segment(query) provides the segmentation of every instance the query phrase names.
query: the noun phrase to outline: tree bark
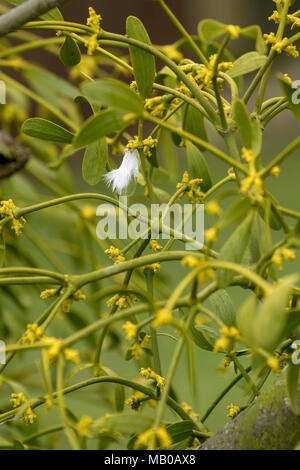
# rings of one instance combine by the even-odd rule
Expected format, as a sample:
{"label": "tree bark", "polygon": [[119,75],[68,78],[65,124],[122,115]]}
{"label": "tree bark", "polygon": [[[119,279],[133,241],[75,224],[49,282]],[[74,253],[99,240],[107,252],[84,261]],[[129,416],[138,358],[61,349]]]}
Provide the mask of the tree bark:
{"label": "tree bark", "polygon": [[41,15],[58,6],[66,2],[68,0],[28,0],[19,6],[0,16],[0,38],[13,31],[14,31],[27,22],[35,19]]}
{"label": "tree bark", "polygon": [[[293,450],[300,441],[300,416],[294,415],[290,409],[286,391],[286,378],[284,372],[267,390],[253,402],[251,406],[238,415],[231,423],[229,423],[201,446],[200,450]],[[299,396],[298,396],[300,404],[300,392],[298,383]]]}

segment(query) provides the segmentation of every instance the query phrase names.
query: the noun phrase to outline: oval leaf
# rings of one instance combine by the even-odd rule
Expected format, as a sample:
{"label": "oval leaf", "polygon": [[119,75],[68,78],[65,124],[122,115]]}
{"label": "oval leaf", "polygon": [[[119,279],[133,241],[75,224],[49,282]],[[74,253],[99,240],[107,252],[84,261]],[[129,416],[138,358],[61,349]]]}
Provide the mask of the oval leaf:
{"label": "oval leaf", "polygon": [[[140,48],[131,45],[129,48],[132,66],[133,66],[135,78],[137,85],[139,91],[144,98],[150,94],[155,79],[156,69],[154,56],[148,52]],[[151,42],[147,32],[142,22],[136,17],[131,16],[127,18],[126,27],[126,31],[129,38],[135,39],[145,43],[151,46]]]}
{"label": "oval leaf", "polygon": [[118,112],[114,110],[109,109],[102,112],[90,118],[83,126],[79,133],[75,137],[73,144],[75,148],[81,148],[89,145],[100,139],[102,137],[107,136],[120,129],[124,126],[126,122],[123,115]]}
{"label": "oval leaf", "polygon": [[107,106],[140,116],[143,110],[143,105],[140,99],[135,92],[132,91],[127,85],[120,81],[114,80],[99,80],[94,82],[90,82],[83,85],[82,89],[83,93],[91,103],[101,106]]}
{"label": "oval leaf", "polygon": [[238,77],[247,74],[256,70],[260,68],[264,65],[267,60],[267,56],[260,54],[257,52],[250,52],[245,54],[240,57],[234,62],[233,67],[228,73],[231,77]]}
{"label": "oval leaf", "polygon": [[68,36],[67,36],[60,50],[60,58],[63,64],[67,66],[72,66],[70,67],[77,65],[81,62],[81,53],[77,43],[74,39]]}
{"label": "oval leaf", "polygon": [[62,127],[54,123],[44,119],[38,118],[34,118],[26,121],[23,125],[22,129],[23,133],[29,136],[33,137],[50,142],[57,143],[71,143],[73,139],[73,134]]}
{"label": "oval leaf", "polygon": [[[225,243],[220,252],[219,261],[227,261],[239,264],[241,263],[248,244],[251,233],[252,224],[253,216],[253,212],[251,212],[241,225],[237,228]],[[216,275],[217,281],[219,286],[224,287],[228,285],[231,281],[235,274],[235,272],[224,269],[218,269]]]}
{"label": "oval leaf", "polygon": [[108,155],[108,148],[107,141],[105,137],[89,146],[86,151],[83,159],[82,170],[83,179],[90,185],[96,185],[101,179],[105,171]]}
{"label": "oval leaf", "polygon": [[193,178],[200,178],[204,180],[201,184],[201,189],[206,193],[212,186],[212,181],[209,169],[205,159],[202,153],[196,146],[189,142],[186,143],[187,156],[188,168],[189,172]]}

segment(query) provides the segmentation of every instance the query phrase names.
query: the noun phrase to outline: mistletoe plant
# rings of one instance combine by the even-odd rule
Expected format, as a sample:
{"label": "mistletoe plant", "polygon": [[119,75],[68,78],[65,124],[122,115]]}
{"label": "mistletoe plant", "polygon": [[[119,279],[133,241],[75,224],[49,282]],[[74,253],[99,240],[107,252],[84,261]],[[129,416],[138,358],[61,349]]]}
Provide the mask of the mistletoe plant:
{"label": "mistletoe plant", "polygon": [[[283,260],[295,261],[300,244],[300,212],[282,206],[267,188],[267,180],[280,177],[280,167],[300,146],[299,136],[268,162],[262,152],[264,130],[280,112],[290,109],[300,121],[299,90],[287,73],[278,76],[283,95],[265,99],[274,61],[282,54],[298,59],[296,45],[299,38],[300,14],[292,0],[275,0],[275,9],[270,18],[275,31],[264,35],[258,26],[240,27],[209,19],[199,22],[198,35],[190,35],[163,0],[155,0],[178,30],[179,40],[173,44],[154,46],[139,18],[127,17],[125,34],[110,33],[103,28],[101,15],[89,7],[89,18],[81,24],[65,21],[57,7],[60,1],[9,1],[18,6],[9,11],[1,5],[0,32],[0,78],[7,88],[7,104],[1,105],[1,175],[2,179],[1,226],[1,338],[6,344],[6,362],[1,365],[0,446],[7,449],[70,448],[187,449],[209,446],[213,434],[205,422],[228,392],[239,383],[243,389],[240,403],[228,405],[228,417],[237,422],[252,409],[252,426],[256,418],[254,411],[269,373],[282,374],[287,392],[287,411],[295,422],[300,412],[297,386],[299,369],[292,346],[299,333],[299,272],[281,277]],[[187,252],[179,243],[192,241],[188,236],[176,241],[177,226],[168,241],[151,239],[151,217],[147,231],[133,240],[96,237],[96,207],[102,202],[116,207],[120,214],[124,207],[120,195],[149,206],[167,201],[167,209],[176,203],[204,204],[207,215],[204,246],[199,243],[193,252]],[[201,381],[203,364],[195,364],[194,348],[221,357],[233,378],[206,410],[192,410],[175,386],[174,377],[185,347],[188,361],[186,372],[192,392]],[[63,63],[70,79],[62,79],[29,59],[37,49]],[[268,443],[268,429],[260,443],[268,448],[294,447],[300,440],[300,430],[290,429],[286,419],[285,445],[278,439]],[[235,59],[230,52],[231,43],[242,37],[254,41],[255,49]],[[235,310],[230,295],[234,286],[244,294]],[[212,176],[209,168],[213,160],[220,161],[220,180]],[[82,179],[69,167],[83,156]],[[96,186],[94,192],[77,192],[86,184]],[[162,235],[167,226],[163,214],[158,223]],[[130,222],[139,214],[129,211],[126,216]],[[244,438],[243,447],[255,446]],[[48,37],[38,35],[38,31],[49,31]],[[270,427],[276,432],[275,416]],[[248,74],[254,75],[248,87]]]}

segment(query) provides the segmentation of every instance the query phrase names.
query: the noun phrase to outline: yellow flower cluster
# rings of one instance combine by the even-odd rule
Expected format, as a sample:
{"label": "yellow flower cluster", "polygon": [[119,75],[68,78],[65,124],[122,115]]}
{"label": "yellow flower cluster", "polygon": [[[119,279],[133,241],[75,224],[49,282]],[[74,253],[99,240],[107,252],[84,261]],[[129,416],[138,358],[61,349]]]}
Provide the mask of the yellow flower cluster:
{"label": "yellow flower cluster", "polygon": [[91,436],[91,430],[92,418],[89,416],[83,416],[78,422],[76,425],[76,429],[79,435],[79,436],[88,438],[89,437]]}
{"label": "yellow flower cluster", "polygon": [[258,175],[255,166],[255,157],[252,150],[244,148],[242,150],[242,158],[249,164],[250,175],[241,181],[240,190],[241,194],[248,195],[251,200],[255,203],[261,203],[263,200],[264,192],[262,179]]}
{"label": "yellow flower cluster", "polygon": [[36,323],[32,324],[27,324],[27,329],[21,341],[22,344],[33,344],[37,341],[42,339],[45,337],[45,333],[43,329]]}
{"label": "yellow flower cluster", "polygon": [[156,329],[164,325],[171,324],[173,323],[173,316],[171,311],[167,309],[164,308],[157,311],[155,320],[152,322],[152,326],[155,330]]}
{"label": "yellow flower cluster", "polygon": [[140,399],[146,396],[142,393],[143,392],[137,391],[125,401],[125,405],[129,406],[132,408],[130,409],[137,410],[140,406]]}
{"label": "yellow flower cluster", "polygon": [[203,84],[206,88],[207,87],[215,76],[218,76],[219,72],[226,72],[233,68],[233,63],[231,62],[221,62],[218,64],[216,72],[215,71],[216,61],[218,57],[217,54],[215,54],[210,56],[208,65],[207,66],[202,66],[197,72],[194,78],[196,81],[196,83],[199,79]]}
{"label": "yellow flower cluster", "polygon": [[148,450],[156,450],[154,449],[166,450],[171,448],[172,442],[170,435],[167,432],[165,428],[161,427],[158,429],[150,429],[139,435],[134,445],[135,449],[145,448]]}
{"label": "yellow flower cluster", "polygon": [[120,264],[127,260],[126,259],[124,256],[120,255],[120,250],[117,248],[113,246],[109,246],[111,247],[105,250],[105,254],[109,256],[110,259],[114,259],[115,260],[114,264]]}
{"label": "yellow flower cluster", "polygon": [[138,326],[129,321],[127,321],[122,327],[125,331],[127,340],[130,340],[136,338],[137,333],[138,329]]}
{"label": "yellow flower cluster", "polygon": [[[27,400],[22,391],[19,393],[13,393],[12,392],[10,401],[12,404],[13,408],[17,408],[21,406],[26,403],[27,403]],[[33,424],[37,417],[35,413],[32,410],[31,406],[29,406],[25,411],[23,415],[23,418],[27,425],[28,424]]]}
{"label": "yellow flower cluster", "polygon": [[186,402],[182,402],[181,405],[183,409],[191,418],[195,419],[199,418],[200,415],[194,412],[191,406],[189,406]]}
{"label": "yellow flower cluster", "polygon": [[40,297],[42,300],[46,300],[54,296],[57,292],[57,290],[55,289],[47,289],[43,291],[42,291],[40,295]]}
{"label": "yellow flower cluster", "polygon": [[119,311],[120,310],[128,307],[128,301],[134,303],[138,301],[138,299],[135,295],[129,294],[131,295],[121,296],[118,294],[116,294],[106,302],[106,305],[111,308],[115,306],[117,306]]}
{"label": "yellow flower cluster", "polygon": [[79,351],[68,348],[63,349],[63,352],[62,349],[62,340],[58,339],[54,337],[48,337],[46,336],[42,338],[42,342],[48,345],[49,346],[47,355],[50,362],[55,361],[60,353],[62,352],[63,356],[65,360],[69,361],[75,364],[80,364]]}
{"label": "yellow flower cluster", "polygon": [[[291,24],[291,29],[293,29],[297,27],[300,27],[300,19],[299,17],[292,14],[290,14],[287,16],[287,20],[288,24]],[[268,18],[270,20],[268,21],[273,21],[277,24],[279,24],[280,20],[280,12],[279,14],[278,10],[274,10],[272,15]]]}
{"label": "yellow flower cluster", "polygon": [[23,392],[19,392],[21,393],[13,393],[12,392],[10,401],[12,404],[13,408],[15,408],[19,407],[27,402],[27,400],[24,395]]}
{"label": "yellow flower cluster", "polygon": [[33,412],[31,407],[29,406],[24,413],[23,418],[26,424],[33,424],[35,421],[37,417],[37,415]]}
{"label": "yellow flower cluster", "polygon": [[143,140],[143,150],[145,157],[146,157],[150,158],[152,154],[151,149],[152,149],[157,145],[158,141],[158,139],[153,139],[150,135],[149,137]]}
{"label": "yellow flower cluster", "polygon": [[299,57],[299,53],[296,48],[296,46],[292,44],[288,45],[287,44],[289,39],[286,37],[279,41],[273,32],[269,33],[271,34],[264,34],[264,36],[266,44],[271,44],[272,46],[272,50],[273,50],[279,54],[280,54],[284,51],[288,56],[293,56],[291,57],[297,58]]}
{"label": "yellow flower cluster", "polygon": [[227,417],[231,419],[234,419],[240,412],[240,407],[231,403],[231,404],[227,406],[228,412]]}
{"label": "yellow flower cluster", "polygon": [[150,248],[152,249],[153,253],[155,253],[163,248],[164,247],[160,246],[156,240],[151,240],[149,244]]}
{"label": "yellow flower cluster", "polygon": [[1,218],[5,218],[7,217],[11,219],[11,228],[15,233],[18,237],[21,234],[24,227],[26,223],[26,219],[24,217],[16,218],[14,214],[16,207],[12,200],[13,199],[10,199],[6,201],[1,201],[0,210],[0,216]]}
{"label": "yellow flower cluster", "polygon": [[219,339],[215,341],[214,350],[212,350],[216,353],[220,351],[223,351],[230,352],[234,350],[236,346],[236,343],[239,337],[239,331],[233,326],[229,327],[225,326],[220,331],[221,335]]}
{"label": "yellow flower cluster", "polygon": [[82,300],[86,300],[86,296],[80,289],[78,290],[73,294],[72,298],[76,301],[78,302]]}
{"label": "yellow flower cluster", "polygon": [[87,54],[91,56],[96,49],[97,49],[98,45],[98,38],[100,31],[100,27],[101,15],[97,15],[95,11],[92,7],[89,7],[89,16],[87,20],[87,25],[89,26],[95,31],[93,35],[91,35],[89,39],[86,40],[85,44],[88,50]]}
{"label": "yellow flower cluster", "polygon": [[196,203],[201,203],[203,200],[203,193],[201,192],[200,185],[203,181],[203,180],[198,178],[189,180],[189,177],[188,172],[185,172],[182,177],[182,181],[178,183],[176,187],[177,191],[178,191],[183,187],[186,185],[186,191],[180,194],[178,198],[179,200],[183,198],[185,193],[186,193],[189,200],[192,204],[196,200]]}
{"label": "yellow flower cluster", "polygon": [[79,352],[76,350],[71,349],[67,348],[63,350],[64,357],[67,361],[71,362],[76,365],[80,363]]}
{"label": "yellow flower cluster", "polygon": [[296,255],[294,251],[290,249],[283,247],[285,248],[280,248],[276,250],[271,259],[271,262],[280,270],[282,270],[282,261],[283,257],[286,260],[294,262],[296,259]]}
{"label": "yellow flower cluster", "polygon": [[152,273],[156,273],[160,272],[160,263],[158,262],[156,263],[154,263],[150,265],[145,265],[142,269],[144,272],[146,269],[150,269],[154,272]]}
{"label": "yellow flower cluster", "polygon": [[145,156],[149,158],[152,154],[151,149],[153,149],[157,144],[159,139],[155,139],[151,136],[145,139],[141,142],[139,142],[138,136],[135,136],[133,140],[129,140],[127,146],[125,147],[131,151],[132,151],[138,148],[143,148],[143,152]]}
{"label": "yellow flower cluster", "polygon": [[144,335],[144,336],[141,340],[141,337],[139,340],[135,341],[133,345],[132,344],[128,350],[128,351],[131,355],[131,356],[136,358],[138,361],[141,357],[143,352],[143,349],[149,349],[149,342],[150,338],[148,335]]}
{"label": "yellow flower cluster", "polygon": [[168,109],[167,103],[166,100],[164,100],[162,96],[159,96],[155,97],[146,99],[145,104],[145,109],[151,112],[153,116],[155,116],[162,117]]}
{"label": "yellow flower cluster", "polygon": [[161,389],[162,388],[164,387],[165,383],[165,378],[164,378],[157,374],[149,368],[145,369],[146,368],[141,368],[139,372],[139,374],[147,380],[152,380],[156,382],[156,386]]}

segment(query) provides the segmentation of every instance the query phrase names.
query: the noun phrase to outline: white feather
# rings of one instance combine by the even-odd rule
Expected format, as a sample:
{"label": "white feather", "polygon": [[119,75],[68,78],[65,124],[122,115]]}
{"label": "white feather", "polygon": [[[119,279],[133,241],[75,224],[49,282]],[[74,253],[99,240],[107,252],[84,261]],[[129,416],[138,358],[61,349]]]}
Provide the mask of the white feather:
{"label": "white feather", "polygon": [[117,169],[115,169],[103,176],[108,185],[113,187],[111,188],[119,194],[119,195],[123,193],[124,190],[126,190],[132,178],[137,178],[139,173],[139,163],[137,150],[135,148],[132,152],[126,148],[124,157],[121,166]]}

